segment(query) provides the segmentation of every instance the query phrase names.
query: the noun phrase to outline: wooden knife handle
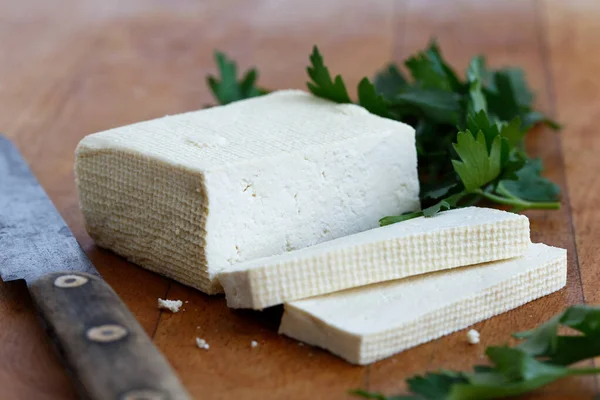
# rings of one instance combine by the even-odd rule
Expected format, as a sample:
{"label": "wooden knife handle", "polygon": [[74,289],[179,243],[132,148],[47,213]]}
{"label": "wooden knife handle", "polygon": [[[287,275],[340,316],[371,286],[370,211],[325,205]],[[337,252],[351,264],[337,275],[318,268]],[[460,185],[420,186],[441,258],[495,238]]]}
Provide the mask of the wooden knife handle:
{"label": "wooden knife handle", "polygon": [[30,291],[50,336],[64,360],[83,398],[95,400],[189,400],[189,396],[165,358],[157,349],[137,321],[117,295],[103,279],[89,274],[68,272],[49,274],[30,284]]}

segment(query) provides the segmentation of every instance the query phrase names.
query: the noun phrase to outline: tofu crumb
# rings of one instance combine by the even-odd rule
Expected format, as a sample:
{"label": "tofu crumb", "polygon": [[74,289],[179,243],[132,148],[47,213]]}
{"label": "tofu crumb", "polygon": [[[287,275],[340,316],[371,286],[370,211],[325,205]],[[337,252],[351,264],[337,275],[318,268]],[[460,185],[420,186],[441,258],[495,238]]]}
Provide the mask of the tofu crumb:
{"label": "tofu crumb", "polygon": [[252,340],[251,343],[251,347],[254,348],[258,346],[258,342],[254,340]]}
{"label": "tofu crumb", "polygon": [[480,343],[480,336],[479,332],[473,329],[472,329],[467,332],[467,339],[470,344],[476,344]]}
{"label": "tofu crumb", "polygon": [[210,347],[208,343],[203,339],[201,338],[196,338],[195,341],[196,341],[196,345],[198,348],[208,350]]}
{"label": "tofu crumb", "polygon": [[166,299],[164,300],[160,298],[158,300],[158,308],[161,309],[165,309],[170,311],[173,313],[177,313],[182,306],[183,304],[181,300],[170,300]]}

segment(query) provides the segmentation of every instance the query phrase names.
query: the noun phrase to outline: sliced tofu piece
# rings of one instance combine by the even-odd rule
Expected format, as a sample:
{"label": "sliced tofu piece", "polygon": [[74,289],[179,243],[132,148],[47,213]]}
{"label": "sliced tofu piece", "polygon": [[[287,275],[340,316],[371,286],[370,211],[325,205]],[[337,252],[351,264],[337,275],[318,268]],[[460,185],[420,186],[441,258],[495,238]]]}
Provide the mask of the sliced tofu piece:
{"label": "sliced tofu piece", "polygon": [[267,258],[246,262],[222,272],[218,277],[225,290],[228,306],[236,308],[249,308],[260,309],[289,301],[384,281],[445,269],[520,256],[525,252],[529,244],[529,222],[527,217],[495,209],[469,207],[443,212],[431,218],[418,218],[374,229],[302,249]]}
{"label": "sliced tofu piece", "polygon": [[76,178],[81,206],[88,232],[98,245],[109,249],[142,266],[209,293],[221,292],[215,273],[237,263],[312,245],[376,227],[382,216],[420,209],[414,129],[408,125],[371,114],[362,107],[350,104],[336,104],[301,91],[281,91],[223,106],[166,117],[118,128],[88,136],[81,141],[76,150]]}
{"label": "sliced tofu piece", "polygon": [[440,337],[514,308],[564,287],[566,283],[567,261],[566,250],[541,244],[531,244],[524,257],[450,270],[362,287],[285,304],[279,332],[309,344],[324,348],[354,364],[367,364],[390,356],[403,350]]}

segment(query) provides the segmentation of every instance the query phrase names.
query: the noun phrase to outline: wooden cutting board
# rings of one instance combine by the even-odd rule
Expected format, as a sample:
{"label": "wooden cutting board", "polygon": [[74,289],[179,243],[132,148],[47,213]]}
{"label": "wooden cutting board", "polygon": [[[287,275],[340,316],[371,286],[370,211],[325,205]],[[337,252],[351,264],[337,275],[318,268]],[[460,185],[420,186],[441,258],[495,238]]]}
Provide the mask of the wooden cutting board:
{"label": "wooden cutting board", "polygon": [[[311,0],[300,1],[86,0],[0,0],[0,129],[15,141],[97,268],[117,291],[174,366],[191,393],[198,399],[345,399],[347,389],[360,387],[389,394],[403,392],[405,377],[444,367],[465,369],[481,361],[485,345],[505,343],[511,332],[531,328],[569,305],[579,303],[597,304],[600,300],[597,238],[600,233],[600,214],[597,207],[600,136],[594,124],[600,113],[600,55],[598,47],[600,3],[587,1],[471,1]],[[484,52],[492,66],[523,65],[534,88],[538,90],[537,106],[566,125],[561,134],[540,128],[527,143],[534,154],[543,158],[549,177],[561,184],[563,194],[562,210],[529,213],[534,240],[569,249],[568,285],[564,290],[474,326],[481,332],[482,345],[468,346],[464,330],[367,367],[354,367],[323,351],[277,336],[279,312],[240,312],[227,309],[222,296],[211,297],[144,270],[94,246],[84,229],[73,180],[73,151],[78,141],[86,134],[133,122],[196,109],[213,102],[205,84],[205,75],[215,72],[212,49],[223,49],[243,66],[259,66],[261,85],[270,88],[303,88],[308,55],[313,44],[319,45],[332,72],[341,73],[350,87],[391,60],[399,61],[423,46],[436,34],[447,57],[458,68],[464,68],[472,54]],[[0,390],[2,399],[72,399],[75,393],[40,330],[24,284],[0,284]],[[596,377],[568,379],[543,389],[544,398],[592,398],[597,390]],[[184,300],[184,310],[178,314],[160,313],[155,305],[158,297]],[[203,337],[210,345],[209,352],[195,348],[194,338]],[[251,349],[252,339],[260,344]]]}

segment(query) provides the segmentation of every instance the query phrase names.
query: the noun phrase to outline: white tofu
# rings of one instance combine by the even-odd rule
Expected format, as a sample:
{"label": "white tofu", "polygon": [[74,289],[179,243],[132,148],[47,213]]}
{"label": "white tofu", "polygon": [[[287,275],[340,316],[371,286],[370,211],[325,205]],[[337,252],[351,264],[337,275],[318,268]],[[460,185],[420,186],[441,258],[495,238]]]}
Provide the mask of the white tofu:
{"label": "white tofu", "polygon": [[224,271],[218,276],[226,293],[228,307],[249,308],[260,309],[289,301],[384,281],[445,269],[519,256],[525,252],[529,244],[529,222],[527,217],[495,209],[470,207],[447,211],[430,218],[422,217],[359,233],[302,249],[267,258],[249,261]]}
{"label": "white tofu", "polygon": [[476,344],[480,343],[480,334],[477,330],[473,329],[472,329],[467,332],[467,341],[471,344]]}
{"label": "white tofu", "polygon": [[170,311],[173,313],[178,313],[183,304],[181,300],[171,300],[158,298],[158,308],[161,309],[165,309]]}
{"label": "white tofu", "polygon": [[89,234],[98,245],[109,249],[144,267],[168,276],[208,293],[221,292],[216,273],[237,263],[308,246],[376,227],[381,217],[419,209],[415,130],[406,124],[372,115],[361,107],[350,104],[336,104],[299,91],[283,91],[227,105],[151,120],[87,136],[76,149],[76,177],[81,207]]}
{"label": "white tofu", "polygon": [[514,308],[564,287],[566,283],[567,262],[566,250],[541,244],[532,244],[524,257],[433,273],[344,291],[285,304],[279,332],[312,345],[324,348],[354,364],[367,364],[390,356],[403,350],[440,337]]}

